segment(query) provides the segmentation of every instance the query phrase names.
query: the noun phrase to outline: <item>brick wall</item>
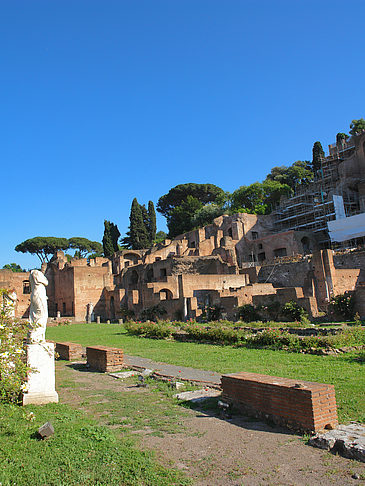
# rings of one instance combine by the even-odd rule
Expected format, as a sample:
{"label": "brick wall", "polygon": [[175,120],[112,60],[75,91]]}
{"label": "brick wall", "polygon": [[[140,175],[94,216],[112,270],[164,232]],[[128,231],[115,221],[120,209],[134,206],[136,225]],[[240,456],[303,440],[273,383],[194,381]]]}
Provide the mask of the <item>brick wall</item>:
{"label": "brick wall", "polygon": [[117,348],[113,348],[102,346],[96,347],[86,347],[87,362],[90,368],[98,371],[105,372],[117,371],[123,368],[123,350]]}
{"label": "brick wall", "polygon": [[241,372],[222,376],[223,398],[230,402],[245,414],[259,418],[273,421],[275,424],[284,426],[302,432],[314,432],[327,428],[333,428],[338,424],[334,385],[332,385],[275,377],[252,373]]}
{"label": "brick wall", "polygon": [[30,298],[30,293],[24,293],[25,288],[29,283],[29,272],[13,272],[10,270],[4,269],[0,269],[0,288],[3,288],[9,290],[15,289],[17,296],[17,301],[15,309],[15,317],[20,318],[26,318],[29,316]]}
{"label": "brick wall", "polygon": [[55,345],[55,350],[58,354],[60,358],[65,360],[72,361],[81,359],[83,356],[83,348],[81,344],[74,343],[68,342],[57,342]]}

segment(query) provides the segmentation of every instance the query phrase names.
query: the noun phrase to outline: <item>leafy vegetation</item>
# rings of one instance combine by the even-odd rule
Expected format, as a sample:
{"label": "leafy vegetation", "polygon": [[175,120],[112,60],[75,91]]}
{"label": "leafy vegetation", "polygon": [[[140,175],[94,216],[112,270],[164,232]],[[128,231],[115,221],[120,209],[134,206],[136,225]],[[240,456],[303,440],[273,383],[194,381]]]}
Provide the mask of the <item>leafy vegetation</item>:
{"label": "leafy vegetation", "polygon": [[312,164],[312,169],[314,174],[316,174],[321,170],[322,164],[322,160],[324,159],[325,155],[324,151],[320,142],[318,141],[314,143],[312,151],[313,155]]}
{"label": "leafy vegetation", "polygon": [[26,272],[26,270],[22,268],[19,264],[13,263],[9,263],[11,264],[5,264],[3,267],[3,269],[11,270],[13,272],[17,273],[22,272]]}
{"label": "leafy vegetation", "polygon": [[365,121],[362,117],[361,119],[353,120],[352,121],[350,125],[350,129],[349,133],[352,135],[358,135],[365,131]]}
{"label": "leafy vegetation", "polygon": [[28,331],[28,322],[10,317],[11,305],[6,298],[7,291],[0,288],[0,402],[18,403],[21,391],[23,390],[28,368],[25,362],[25,353],[24,340]]}
{"label": "leafy vegetation", "polygon": [[153,202],[149,201],[147,210],[145,206],[138,203],[137,198],[134,198],[132,204],[130,214],[130,222],[129,229],[126,236],[120,241],[124,247],[136,250],[148,248],[152,246],[156,237],[156,216]]}
{"label": "leafy vegetation", "polygon": [[118,227],[113,223],[105,219],[104,224],[104,233],[102,242],[104,255],[106,257],[111,257],[115,252],[119,250],[118,241],[120,234]]}
{"label": "leafy vegetation", "polygon": [[28,239],[17,245],[14,249],[18,252],[27,253],[38,256],[41,262],[49,262],[49,257],[59,250],[65,250],[69,247],[69,243],[68,239],[64,238],[50,237],[33,237],[35,238]]}

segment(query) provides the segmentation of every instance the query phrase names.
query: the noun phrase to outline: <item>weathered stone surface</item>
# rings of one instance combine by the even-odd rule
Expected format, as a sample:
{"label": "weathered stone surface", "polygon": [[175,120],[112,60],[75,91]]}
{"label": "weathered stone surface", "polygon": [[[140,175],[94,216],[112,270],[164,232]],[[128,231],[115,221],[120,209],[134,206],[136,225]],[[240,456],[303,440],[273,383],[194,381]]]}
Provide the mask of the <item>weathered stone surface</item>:
{"label": "weathered stone surface", "polygon": [[111,376],[118,379],[125,379],[130,377],[135,376],[138,374],[136,371],[124,371],[126,372],[113,373],[109,373],[109,376]]}
{"label": "weathered stone surface", "polygon": [[54,343],[41,343],[29,344],[26,346],[27,350],[27,364],[32,370],[28,375],[27,389],[23,395],[23,405],[32,404],[44,404],[54,402],[58,403],[58,395],[55,389],[55,375],[54,352]]}
{"label": "weathered stone surface", "polygon": [[340,425],[335,429],[322,434],[317,434],[309,440],[309,444],[316,447],[338,453],[345,457],[358,460],[358,461],[365,462],[365,426],[357,423],[352,423],[349,425]]}
{"label": "weathered stone surface", "polygon": [[201,390],[190,391],[184,392],[174,395],[174,397],[180,399],[178,400],[190,401],[194,403],[198,403],[206,400],[211,398],[215,398],[221,395],[221,392],[217,390],[213,389],[199,389]]}

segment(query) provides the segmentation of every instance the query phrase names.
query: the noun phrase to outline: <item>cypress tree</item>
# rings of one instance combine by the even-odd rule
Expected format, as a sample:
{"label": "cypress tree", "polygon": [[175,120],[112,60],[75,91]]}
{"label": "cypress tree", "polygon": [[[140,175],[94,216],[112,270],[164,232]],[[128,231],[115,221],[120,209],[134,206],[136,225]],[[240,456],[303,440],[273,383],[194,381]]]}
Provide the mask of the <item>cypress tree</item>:
{"label": "cypress tree", "polygon": [[316,175],[321,168],[321,163],[322,159],[324,159],[325,155],[324,151],[320,142],[318,141],[314,143],[313,148],[313,152],[312,150],[313,156],[312,165],[313,173]]}
{"label": "cypress tree", "polygon": [[154,205],[152,201],[149,201],[148,206],[148,225],[147,230],[148,228],[149,237],[151,245],[153,245],[154,241],[155,241],[157,228],[156,221],[156,215]]}
{"label": "cypress tree", "polygon": [[142,206],[140,206],[136,198],[134,198],[132,203],[130,215],[129,238],[131,249],[143,249],[149,247],[149,242],[148,233],[145,224],[143,216],[145,210],[147,214],[146,208],[142,209]]}
{"label": "cypress tree", "polygon": [[110,221],[105,220],[104,223],[104,233],[102,241],[103,247],[104,256],[106,257],[110,257],[112,256],[114,252],[114,248],[111,233],[111,225]]}

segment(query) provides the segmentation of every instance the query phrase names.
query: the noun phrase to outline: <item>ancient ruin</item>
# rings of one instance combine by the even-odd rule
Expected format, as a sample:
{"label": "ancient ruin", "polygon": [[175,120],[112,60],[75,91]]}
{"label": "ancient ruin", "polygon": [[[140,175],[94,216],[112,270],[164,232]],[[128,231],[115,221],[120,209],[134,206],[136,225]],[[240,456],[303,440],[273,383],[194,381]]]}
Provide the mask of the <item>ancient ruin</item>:
{"label": "ancient ruin", "polygon": [[[57,252],[45,270],[49,284],[47,288],[49,315],[67,317],[74,321],[105,320],[115,321],[129,313],[138,318],[144,310],[159,305],[165,309],[165,318],[176,319],[200,318],[207,307],[219,307],[221,317],[236,319],[238,307],[244,304],[265,305],[275,302],[283,303],[294,300],[307,310],[311,316],[317,316],[319,311],[325,311],[332,296],[348,292],[355,294],[356,310],[361,317],[365,317],[364,292],[365,251],[362,247],[365,234],[365,133],[329,147],[329,156],[322,161],[322,167],[314,182],[302,188],[291,198],[282,200],[278,208],[270,215],[239,214],[219,216],[209,225],[164,241],[148,250],[123,250],[115,253],[112,258],[76,259],[68,261],[62,251]],[[29,274],[0,270],[0,286],[17,292],[16,317],[25,317],[29,311]]]}

